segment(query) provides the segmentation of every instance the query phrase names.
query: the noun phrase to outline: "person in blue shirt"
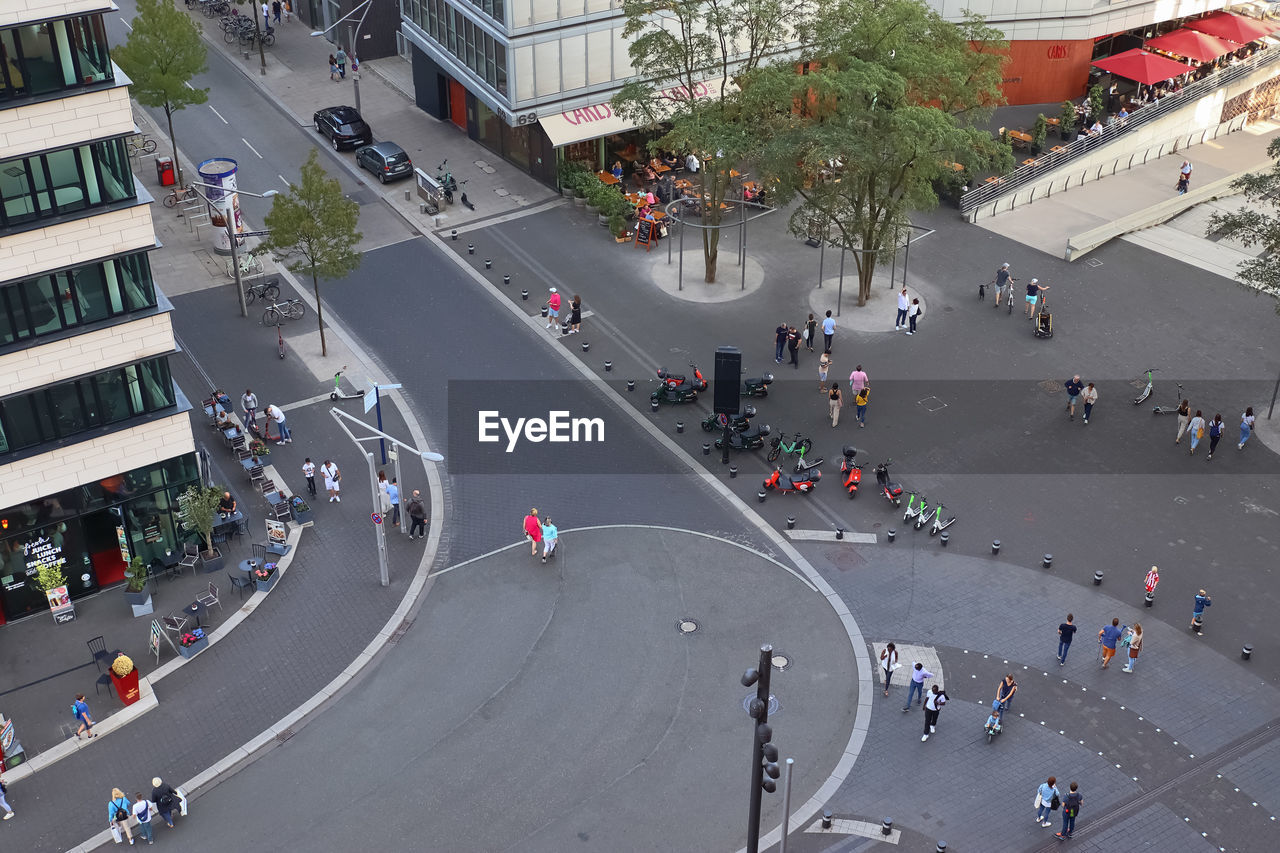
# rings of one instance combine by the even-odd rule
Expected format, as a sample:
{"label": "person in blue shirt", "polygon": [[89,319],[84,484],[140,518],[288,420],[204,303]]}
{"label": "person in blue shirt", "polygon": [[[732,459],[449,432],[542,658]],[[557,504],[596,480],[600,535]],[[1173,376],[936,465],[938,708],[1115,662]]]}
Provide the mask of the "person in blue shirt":
{"label": "person in blue shirt", "polygon": [[558,540],[558,530],[550,518],[547,517],[542,520],[542,535],[544,548],[541,562],[546,563],[548,557],[553,556]]}
{"label": "person in blue shirt", "polygon": [[1200,589],[1195,598],[1191,625],[1190,627],[1195,630],[1198,636],[1202,634],[1203,630],[1203,614],[1205,608],[1211,606],[1211,598],[1204,589]]}
{"label": "person in blue shirt", "polygon": [[1108,668],[1110,661],[1116,652],[1116,644],[1123,634],[1125,630],[1121,627],[1119,618],[1113,618],[1111,625],[1104,627],[1099,633],[1099,641],[1102,646],[1102,669]]}
{"label": "person in blue shirt", "polygon": [[108,804],[108,816],[109,824],[118,827],[123,833],[130,845],[134,844],[129,825],[129,817],[132,812],[132,805],[119,788],[114,788],[112,792],[111,799]]}
{"label": "person in blue shirt", "polygon": [[997,700],[993,700],[992,709],[984,728],[988,735],[1001,731],[1001,720],[1002,708],[1001,703]]}
{"label": "person in blue shirt", "polygon": [[392,517],[391,522],[393,526],[400,526],[400,504],[399,491],[397,479],[393,477],[388,485],[386,489],[391,508]]}
{"label": "person in blue shirt", "polygon": [[1038,792],[1041,804],[1037,809],[1037,819],[1041,821],[1041,826],[1047,828],[1053,825],[1049,819],[1053,811],[1052,802],[1055,796],[1060,798],[1060,793],[1056,786],[1056,776],[1049,776],[1046,782],[1039,785]]}
{"label": "person in blue shirt", "polygon": [[616,160],[612,167],[611,172],[614,177],[621,180],[623,173],[623,168],[621,162]]}

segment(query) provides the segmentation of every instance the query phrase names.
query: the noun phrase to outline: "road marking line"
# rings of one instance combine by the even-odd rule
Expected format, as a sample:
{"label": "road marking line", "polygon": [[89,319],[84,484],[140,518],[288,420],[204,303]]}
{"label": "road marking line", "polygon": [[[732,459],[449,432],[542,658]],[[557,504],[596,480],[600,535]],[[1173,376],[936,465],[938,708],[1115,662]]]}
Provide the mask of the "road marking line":
{"label": "road marking line", "polygon": [[876,544],[878,540],[876,534],[845,531],[843,540],[836,540],[834,530],[820,530],[794,529],[784,531],[785,535],[793,541],[812,541],[835,542],[839,541],[848,544]]}
{"label": "road marking line", "polygon": [[127,20],[122,17],[120,19],[126,28],[132,33],[132,28]]}
{"label": "road marking line", "polygon": [[287,404],[279,404],[279,407],[286,412],[305,407],[313,404],[330,400],[329,392],[325,392],[306,399],[300,400]]}
{"label": "road marking line", "polygon": [[256,151],[256,150],[247,140],[242,137],[242,142],[260,159],[264,159],[260,153]]}
{"label": "road marking line", "polygon": [[277,176],[286,187],[290,186],[288,180],[286,179],[282,176],[278,174],[277,175]]}
{"label": "road marking line", "polygon": [[214,112],[215,115],[226,124],[230,123],[211,105],[209,105],[209,109]]}

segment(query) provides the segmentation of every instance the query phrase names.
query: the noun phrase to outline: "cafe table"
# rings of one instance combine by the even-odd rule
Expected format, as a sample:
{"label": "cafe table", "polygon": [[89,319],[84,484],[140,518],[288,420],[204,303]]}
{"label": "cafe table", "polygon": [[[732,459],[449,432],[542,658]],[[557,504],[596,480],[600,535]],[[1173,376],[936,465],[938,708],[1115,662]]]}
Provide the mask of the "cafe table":
{"label": "cafe table", "polygon": [[265,465],[261,459],[256,459],[250,456],[250,458],[238,460],[239,461],[246,474],[250,473],[254,468]]}
{"label": "cafe table", "polygon": [[243,514],[238,508],[234,513],[229,514],[219,513],[215,513],[213,528],[215,532],[221,532],[233,530],[242,522],[246,519]]}
{"label": "cafe table", "polygon": [[603,171],[596,174],[603,184],[612,186],[620,184],[620,179],[612,174],[611,172]]}
{"label": "cafe table", "polygon": [[194,601],[180,609],[185,616],[193,619],[196,627],[204,628],[202,619],[203,615],[206,611],[206,607],[198,601]]}

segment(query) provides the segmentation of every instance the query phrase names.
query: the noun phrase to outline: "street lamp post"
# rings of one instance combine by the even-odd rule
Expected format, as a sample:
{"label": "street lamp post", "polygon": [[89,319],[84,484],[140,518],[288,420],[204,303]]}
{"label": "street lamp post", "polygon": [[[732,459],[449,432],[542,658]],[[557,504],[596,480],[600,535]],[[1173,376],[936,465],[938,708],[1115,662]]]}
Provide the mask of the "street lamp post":
{"label": "street lamp post", "polygon": [[[389,441],[397,448],[403,448],[417,455],[426,462],[439,463],[445,458],[439,453],[428,451],[420,451],[388,434],[367,424],[347,413],[336,408],[331,408],[330,413],[343,431],[360,447],[369,467],[372,505],[374,513],[379,512],[381,508],[380,497],[374,454],[370,451],[364,451],[362,442],[371,441],[375,439]],[[384,587],[389,585],[389,571],[386,544],[385,523],[374,524],[376,544],[379,559],[380,583]],[[344,421],[349,421],[372,434],[358,438]],[[400,473],[398,453],[397,452],[396,469],[398,482]]]}
{"label": "street lamp post", "polygon": [[[229,209],[223,214],[230,247],[234,281],[236,289],[241,316],[247,318],[247,307],[238,263],[237,236],[234,229],[233,212]],[[266,198],[278,195],[278,190],[269,190],[265,193],[260,194],[238,189],[235,192],[259,198]],[[192,182],[191,186],[218,190],[226,192],[225,188],[200,182]],[[208,205],[215,205],[205,194],[195,190]]]}
{"label": "street lamp post", "polygon": [[353,32],[351,23],[347,23],[348,49],[353,66],[352,76],[354,101],[356,111],[360,112],[361,107],[359,85],[359,74],[356,68],[356,40],[373,0],[365,0],[345,15],[323,30],[313,31],[309,34],[312,38],[322,36],[360,11],[364,10],[356,24]]}

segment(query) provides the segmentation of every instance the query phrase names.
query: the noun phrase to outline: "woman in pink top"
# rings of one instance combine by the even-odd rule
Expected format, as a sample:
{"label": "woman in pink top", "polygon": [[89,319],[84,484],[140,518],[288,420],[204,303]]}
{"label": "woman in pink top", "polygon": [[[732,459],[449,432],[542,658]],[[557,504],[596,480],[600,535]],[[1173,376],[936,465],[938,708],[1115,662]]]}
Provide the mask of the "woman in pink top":
{"label": "woman in pink top", "polygon": [[542,530],[540,522],[538,518],[538,512],[536,508],[532,508],[529,514],[524,518],[523,525],[523,529],[527,539],[531,544],[531,552],[532,556],[537,556],[538,550],[538,546],[542,539]]}

